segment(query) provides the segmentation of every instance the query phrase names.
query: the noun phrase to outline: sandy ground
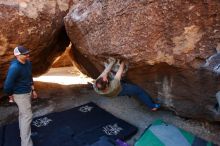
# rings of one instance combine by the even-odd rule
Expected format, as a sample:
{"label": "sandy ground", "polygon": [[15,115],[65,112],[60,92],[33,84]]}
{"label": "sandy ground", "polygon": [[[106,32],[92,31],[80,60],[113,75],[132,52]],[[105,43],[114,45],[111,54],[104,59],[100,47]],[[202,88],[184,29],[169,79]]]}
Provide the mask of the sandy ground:
{"label": "sandy ground", "polygon": [[[150,123],[157,119],[161,119],[168,123],[169,123],[188,131],[204,139],[213,141],[216,144],[220,145],[220,123],[211,123],[178,117],[174,113],[163,108],[156,112],[152,112],[144,105],[136,99],[132,97],[120,97],[110,98],[102,97],[96,94],[92,89],[91,85],[85,84],[89,81],[90,83],[92,80],[83,76],[72,70],[72,68],[61,68],[57,69],[53,69],[48,72],[44,78],[57,83],[51,83],[41,82],[39,78],[35,79],[35,83],[40,99],[33,101],[33,105],[34,117],[43,115],[57,111],[61,111],[69,109],[86,103],[92,101],[98,105],[111,113],[116,116],[138,127],[138,133],[129,140],[127,142],[132,146],[139,137],[142,132],[147,128]],[[10,105],[6,104],[0,107],[1,114],[0,125],[6,122],[10,122],[16,119],[17,115],[17,109],[15,105]],[[79,80],[73,77],[73,73],[78,75]],[[69,81],[65,82],[65,77]],[[60,83],[65,84],[67,85],[61,85]],[[51,76],[56,77],[52,79]]]}

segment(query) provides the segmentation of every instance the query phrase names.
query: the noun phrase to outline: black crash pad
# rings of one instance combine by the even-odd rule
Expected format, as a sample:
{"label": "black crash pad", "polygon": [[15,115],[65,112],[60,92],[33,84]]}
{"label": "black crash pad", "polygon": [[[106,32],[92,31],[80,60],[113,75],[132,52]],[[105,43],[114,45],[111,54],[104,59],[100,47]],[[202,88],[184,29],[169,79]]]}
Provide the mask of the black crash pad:
{"label": "black crash pad", "polygon": [[[69,110],[61,112],[57,112],[33,119],[32,126],[32,139],[34,143],[34,146],[47,146],[51,145],[56,146],[84,146],[92,144],[98,140],[101,136],[106,136],[112,139],[119,139],[126,140],[128,139],[137,132],[137,128],[134,126],[114,116],[110,113],[101,108],[94,103],[90,102],[81,106],[73,108]],[[3,126],[5,127],[0,128],[0,146],[19,146],[20,144],[19,130],[18,126],[18,122]]]}

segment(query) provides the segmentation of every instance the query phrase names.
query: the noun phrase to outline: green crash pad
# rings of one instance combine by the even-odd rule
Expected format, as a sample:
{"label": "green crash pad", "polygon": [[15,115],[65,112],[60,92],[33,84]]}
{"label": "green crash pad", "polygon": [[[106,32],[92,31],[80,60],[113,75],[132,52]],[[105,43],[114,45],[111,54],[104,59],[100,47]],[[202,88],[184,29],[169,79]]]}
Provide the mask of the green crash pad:
{"label": "green crash pad", "polygon": [[148,127],[136,142],[134,146],[216,146],[211,142],[207,141],[196,136],[191,133],[179,128],[175,127],[174,125],[168,124],[161,120],[156,120]]}

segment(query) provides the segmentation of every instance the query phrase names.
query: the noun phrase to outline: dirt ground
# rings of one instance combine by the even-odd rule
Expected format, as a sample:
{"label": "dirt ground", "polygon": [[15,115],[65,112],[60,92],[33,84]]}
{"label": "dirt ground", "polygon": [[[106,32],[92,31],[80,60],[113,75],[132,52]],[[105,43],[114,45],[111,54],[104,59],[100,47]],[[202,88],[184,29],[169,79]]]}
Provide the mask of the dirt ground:
{"label": "dirt ground", "polygon": [[[91,82],[92,80],[81,75],[77,74],[79,79],[73,78],[71,79],[75,80],[79,80],[75,84],[68,84],[74,82],[69,78],[67,78],[68,82],[64,85],[58,84],[58,82],[64,83],[64,77],[72,77],[72,75],[77,73],[70,68],[51,69],[46,75],[47,80],[51,76],[55,76],[55,79],[51,79],[56,83],[48,83],[40,81],[40,79],[35,79],[35,85],[39,95],[39,99],[34,101],[33,102],[33,109],[35,117],[43,115],[57,111],[61,111],[69,109],[86,103],[92,101],[98,105],[111,113],[116,116],[138,127],[138,133],[129,140],[127,142],[132,146],[139,137],[148,126],[152,122],[157,119],[162,119],[166,122],[188,131],[204,139],[212,141],[216,144],[220,145],[220,123],[211,123],[178,117],[174,113],[163,108],[156,112],[152,112],[144,105],[135,98],[131,97],[121,97],[109,98],[100,96],[96,94],[93,90],[91,85],[85,84],[87,82]],[[0,109],[1,113],[0,124],[13,121],[17,118],[17,106],[6,103],[2,105],[1,104]],[[61,80],[59,81],[60,76]]]}

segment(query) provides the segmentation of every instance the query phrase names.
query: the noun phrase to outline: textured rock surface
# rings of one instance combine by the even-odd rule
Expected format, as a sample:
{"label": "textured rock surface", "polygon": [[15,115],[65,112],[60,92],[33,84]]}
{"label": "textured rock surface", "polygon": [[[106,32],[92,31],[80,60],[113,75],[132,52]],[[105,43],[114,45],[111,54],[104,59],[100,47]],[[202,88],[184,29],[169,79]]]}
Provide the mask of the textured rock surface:
{"label": "textured rock surface", "polygon": [[73,66],[73,64],[72,60],[70,56],[71,55],[70,52],[71,48],[69,47],[67,47],[65,51],[62,55],[56,58],[51,67],[54,68],[60,67]]}
{"label": "textured rock surface", "polygon": [[211,73],[201,69],[208,57],[216,53],[216,49],[220,40],[220,1],[216,0],[210,1],[199,1],[201,0],[192,1],[188,0],[184,1],[179,0],[175,1],[171,0],[162,1],[142,0],[138,1],[132,0],[127,1],[119,0],[104,0],[100,1],[94,0],[76,2],[65,18],[65,24],[68,35],[73,45],[73,55],[77,63],[81,64],[81,68],[94,77],[97,77],[97,72],[103,70],[102,63],[109,56],[113,56],[117,58],[123,58],[129,61],[130,65],[129,67],[128,78],[146,89],[154,96],[160,96],[160,100],[164,106],[174,111],[181,116],[206,119],[216,121],[220,121],[220,115],[213,110],[213,107],[216,102],[214,95],[219,88],[219,79]]}
{"label": "textured rock surface", "polygon": [[2,86],[2,82],[5,77],[8,67],[10,61],[13,57],[13,49],[18,45],[23,45],[31,50],[31,59],[33,63],[33,70],[35,75],[40,74],[44,72],[48,69],[55,58],[61,54],[69,43],[69,40],[66,34],[63,22],[63,17],[67,14],[68,10],[71,5],[70,0],[52,0],[48,1],[44,0],[20,0],[16,1],[12,0],[1,0],[0,3],[0,53],[0,87]]}
{"label": "textured rock surface", "polygon": [[219,25],[220,20],[219,11],[220,1],[210,1],[206,2],[202,1],[175,1],[171,0],[163,1],[149,1],[145,0],[139,1],[130,0],[125,2],[121,0],[99,1],[91,0],[80,2],[74,5],[65,20],[66,27],[69,35],[76,48],[83,54],[96,61],[106,55],[117,56],[131,60],[132,65],[141,64],[139,65],[154,64],[164,62],[174,66],[183,67],[187,66],[197,68],[203,60],[217,51],[215,49],[220,36]]}

